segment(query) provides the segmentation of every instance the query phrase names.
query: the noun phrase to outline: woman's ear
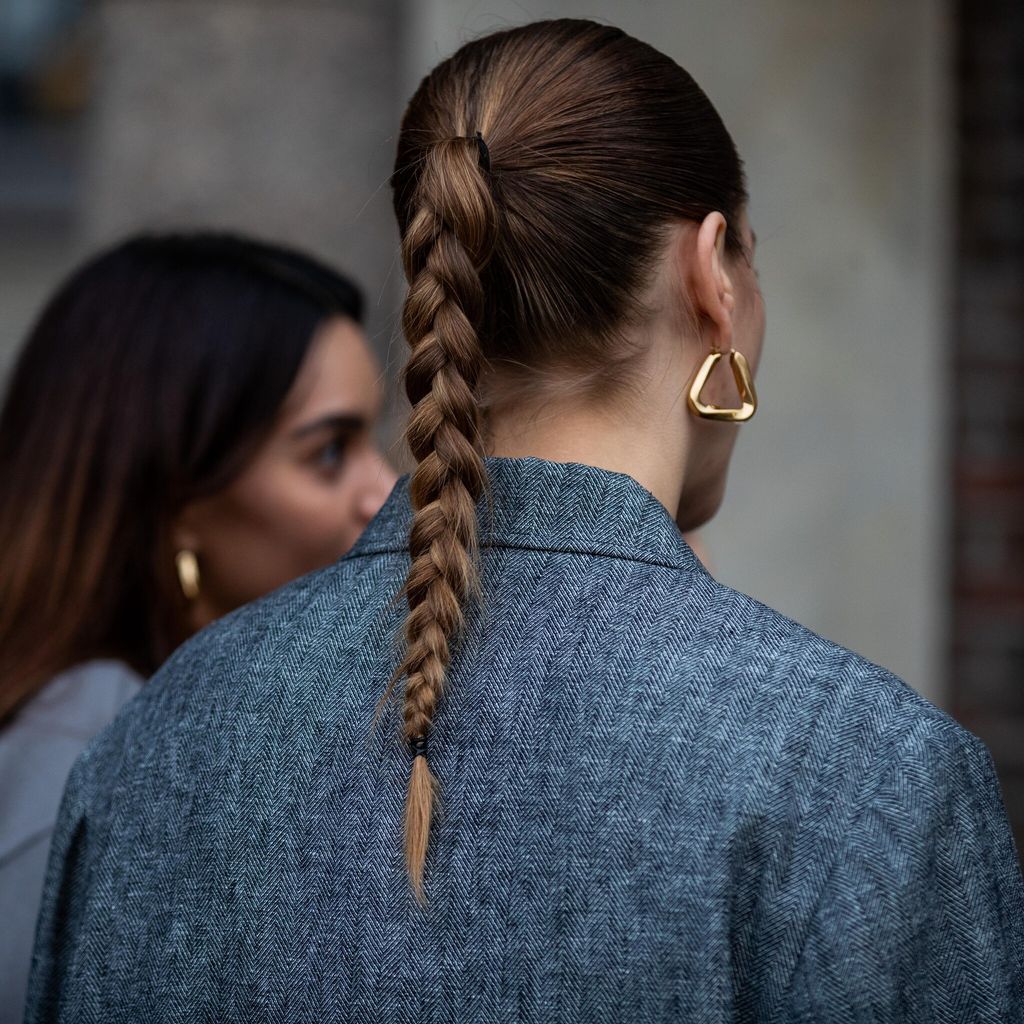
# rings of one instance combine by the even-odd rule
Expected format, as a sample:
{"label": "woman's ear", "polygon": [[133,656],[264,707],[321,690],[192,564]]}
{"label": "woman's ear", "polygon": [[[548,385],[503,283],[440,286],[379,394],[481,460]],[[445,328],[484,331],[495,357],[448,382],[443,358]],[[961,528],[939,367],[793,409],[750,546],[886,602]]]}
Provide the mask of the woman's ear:
{"label": "woman's ear", "polygon": [[722,214],[716,211],[707,215],[699,225],[692,259],[690,263],[690,285],[697,316],[711,323],[717,348],[728,350],[731,346],[733,330],[732,319],[735,306],[735,295],[732,281],[726,269],[725,254],[726,221]]}

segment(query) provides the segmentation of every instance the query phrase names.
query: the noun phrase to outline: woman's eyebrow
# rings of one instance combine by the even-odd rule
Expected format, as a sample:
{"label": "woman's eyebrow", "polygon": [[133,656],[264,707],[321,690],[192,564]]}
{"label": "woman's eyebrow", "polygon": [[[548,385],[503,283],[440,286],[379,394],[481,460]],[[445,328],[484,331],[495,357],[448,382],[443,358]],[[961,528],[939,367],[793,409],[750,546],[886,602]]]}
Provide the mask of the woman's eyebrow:
{"label": "woman's eyebrow", "polygon": [[299,427],[291,433],[292,439],[299,440],[313,434],[327,430],[335,432],[357,432],[365,427],[367,423],[365,417],[355,414],[337,414],[327,414]]}

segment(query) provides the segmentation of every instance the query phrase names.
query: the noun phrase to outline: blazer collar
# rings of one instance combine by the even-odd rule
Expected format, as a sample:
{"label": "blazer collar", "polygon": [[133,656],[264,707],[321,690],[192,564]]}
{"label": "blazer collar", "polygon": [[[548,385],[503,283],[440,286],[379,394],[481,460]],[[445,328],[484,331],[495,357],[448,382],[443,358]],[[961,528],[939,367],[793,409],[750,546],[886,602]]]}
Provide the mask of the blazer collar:
{"label": "blazer collar", "polygon": [[[485,455],[493,504],[489,510],[484,496],[478,503],[481,547],[506,547],[610,556],[678,568],[704,571],[702,566],[662,503],[637,481],[625,474],[579,463],[564,463],[531,457],[514,458]],[[346,557],[406,551],[412,514],[409,496],[409,473],[400,477],[385,503]]]}

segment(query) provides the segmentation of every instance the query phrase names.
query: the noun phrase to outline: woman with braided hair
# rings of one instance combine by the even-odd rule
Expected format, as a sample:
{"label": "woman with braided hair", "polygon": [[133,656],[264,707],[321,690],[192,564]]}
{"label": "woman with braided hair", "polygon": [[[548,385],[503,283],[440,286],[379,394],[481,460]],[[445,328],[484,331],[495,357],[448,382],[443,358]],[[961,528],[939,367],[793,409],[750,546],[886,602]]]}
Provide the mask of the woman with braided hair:
{"label": "woman with braided hair", "polygon": [[411,353],[403,377],[412,408],[406,436],[415,461],[350,553],[331,567],[236,613],[186,644],[76,766],[65,797],[37,940],[28,1020],[523,1021],[1021,1021],[1024,995],[1024,890],[991,759],[980,742],[890,673],[711,578],[681,535],[716,512],[739,425],[752,416],[764,323],[740,160],[719,116],[691,77],[663,54],[614,28],[583,21],[551,21],[506,30],[467,44],[424,79],[403,119],[392,186],[409,288],[402,322]]}

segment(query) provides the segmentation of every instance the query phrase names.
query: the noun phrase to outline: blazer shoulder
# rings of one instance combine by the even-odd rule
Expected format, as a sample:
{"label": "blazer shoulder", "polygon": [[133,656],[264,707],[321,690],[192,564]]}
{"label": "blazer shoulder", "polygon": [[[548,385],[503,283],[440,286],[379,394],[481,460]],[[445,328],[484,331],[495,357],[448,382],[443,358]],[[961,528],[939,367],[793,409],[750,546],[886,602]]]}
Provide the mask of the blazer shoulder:
{"label": "blazer shoulder", "polygon": [[746,594],[713,580],[713,615],[722,616],[722,632],[728,641],[722,662],[725,675],[754,684],[763,697],[778,701],[779,713],[787,715],[795,728],[833,729],[835,740],[847,743],[864,742],[869,736],[881,741],[886,738],[899,745],[915,733],[934,733],[948,739],[955,746],[973,747],[980,742],[946,712],[916,690],[899,675],[850,648],[825,637],[787,615]]}
{"label": "blazer shoulder", "polygon": [[298,661],[325,654],[331,645],[343,643],[370,623],[384,600],[384,590],[377,587],[381,560],[390,556],[352,560],[345,558],[305,575],[225,615],[182,643],[164,662],[121,718],[134,727],[146,721],[159,731],[161,717],[177,721],[186,716],[203,716],[202,706],[225,702],[218,697],[248,687],[256,690],[273,685],[283,675],[298,673]]}

